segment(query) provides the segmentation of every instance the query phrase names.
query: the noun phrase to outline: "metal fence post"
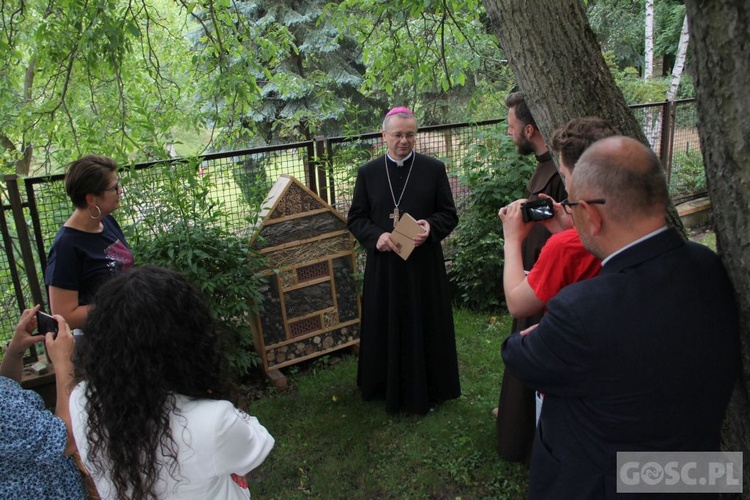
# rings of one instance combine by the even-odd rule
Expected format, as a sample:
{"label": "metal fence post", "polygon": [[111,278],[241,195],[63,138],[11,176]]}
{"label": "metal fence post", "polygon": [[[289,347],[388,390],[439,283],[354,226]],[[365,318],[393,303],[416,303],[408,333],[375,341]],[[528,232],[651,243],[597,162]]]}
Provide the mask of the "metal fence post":
{"label": "metal fence post", "polygon": [[328,174],[328,178],[330,195],[331,201],[328,203],[336,209],[338,205],[338,201],[336,197],[336,187],[333,169],[334,169],[334,159],[332,143],[326,140],[325,143],[325,155],[323,163],[325,170]]}
{"label": "metal fence post", "polygon": [[675,110],[676,108],[674,101],[666,101],[662,106],[662,125],[660,151],[660,159],[666,175],[667,183],[669,183],[671,174],[671,167],[674,139]]}
{"label": "metal fence post", "polygon": [[[3,242],[13,285],[15,298],[20,312],[25,308],[26,304],[23,292],[23,286],[21,282],[16,261],[13,240],[6,219],[6,213],[8,208],[13,209],[9,204],[2,207],[2,215],[0,218],[0,230],[2,233]],[[6,178],[6,185],[10,182]]]}
{"label": "metal fence post", "polygon": [[305,160],[305,165],[306,185],[314,192],[319,195],[319,191],[317,183],[315,152],[315,147],[312,142],[307,144],[306,150],[308,151]]}
{"label": "metal fence post", "polygon": [[5,182],[8,189],[8,196],[15,223],[18,240],[21,251],[21,255],[30,292],[34,303],[44,306],[45,304],[38,277],[32,249],[32,244],[24,215],[24,209],[18,183],[18,177],[16,174],[4,175]]}
{"label": "metal fence post", "polygon": [[314,138],[315,144],[315,154],[314,163],[317,174],[318,194],[323,200],[330,204],[328,187],[329,188],[326,176],[325,162],[324,160],[326,152],[325,143],[326,145],[326,140],[325,136],[317,136]]}

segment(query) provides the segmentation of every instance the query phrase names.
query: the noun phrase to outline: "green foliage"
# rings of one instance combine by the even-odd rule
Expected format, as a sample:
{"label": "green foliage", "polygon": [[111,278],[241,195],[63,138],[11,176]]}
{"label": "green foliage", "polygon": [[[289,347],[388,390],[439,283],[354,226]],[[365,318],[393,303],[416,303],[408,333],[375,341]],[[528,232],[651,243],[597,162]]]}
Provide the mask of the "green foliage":
{"label": "green foliage", "polygon": [[[422,125],[492,118],[503,112],[502,101],[514,80],[480,0],[404,0],[282,1],[260,0],[223,1],[105,0],[98,2],[62,0],[51,5],[37,1],[8,0],[0,11],[0,22],[4,28],[0,44],[0,96],[0,162],[5,169],[34,174],[55,173],[70,160],[87,153],[102,152],[120,161],[167,158],[166,145],[196,135],[215,150],[312,138],[315,134],[339,135],[345,127],[357,133],[377,129],[383,110],[394,104],[406,104],[416,110]],[[641,67],[643,0],[601,0],[587,3],[592,26],[612,52],[614,68]],[[678,0],[661,0],[656,3],[656,55],[673,55],[684,9]],[[627,73],[620,79],[631,102],[653,101],[656,90],[641,88]]]}
{"label": "green foliage", "polygon": [[[341,32],[353,38],[361,51],[365,70],[362,88],[365,93],[395,103],[407,104],[419,112],[421,124],[445,123],[445,118],[456,111],[456,101],[468,102],[481,91],[477,88],[479,82],[493,82],[507,66],[497,41],[482,21],[484,10],[482,2],[478,0],[421,1],[403,0],[388,2],[377,0],[344,0],[336,6],[329,6],[332,18]],[[458,121],[467,119],[465,113]]]}
{"label": "green foliage", "polygon": [[263,258],[248,246],[248,237],[230,233],[222,222],[224,214],[219,203],[212,202],[209,195],[213,186],[210,174],[201,175],[195,162],[165,166],[165,168],[131,172],[126,187],[131,204],[130,209],[137,222],[132,228],[135,232],[129,239],[139,263],[147,263],[167,267],[183,273],[189,281],[203,291],[209,302],[226,348],[230,368],[239,379],[260,362],[259,356],[252,351],[253,342],[249,325],[253,314],[259,313],[261,301],[259,272],[263,267]]}
{"label": "green foliage", "polygon": [[695,92],[694,83],[692,77],[689,73],[683,72],[681,76],[679,87],[677,92],[676,99],[688,99],[695,98]]}
{"label": "green foliage", "polygon": [[678,197],[707,191],[707,184],[702,154],[699,149],[692,149],[687,151],[679,151],[674,153],[672,161],[669,190],[672,197]]}
{"label": "green foliage", "polygon": [[459,305],[476,310],[490,310],[500,306],[503,295],[502,277],[503,253],[502,225],[497,216],[498,209],[512,201],[526,196],[525,185],[535,168],[532,158],[519,156],[511,139],[505,132],[498,129],[491,132],[477,134],[477,142],[472,144],[462,162],[463,173],[462,179],[470,188],[469,204],[462,209],[459,225],[451,239],[455,257],[450,268],[450,278],[458,290],[456,301]]}
{"label": "green foliage", "polygon": [[657,0],[655,3],[654,49],[655,55],[659,55],[664,56],[673,62],[677,52],[679,40],[685,14],[685,7],[683,3],[676,0]]}
{"label": "green foliage", "polygon": [[620,71],[615,62],[615,55],[608,51],[603,54],[604,58],[610,69],[617,85],[622,91],[626,101],[629,105],[664,101],[669,84],[669,78],[652,78],[646,81],[640,76],[635,68],[628,67]]}
{"label": "green foliage", "polygon": [[263,198],[273,184],[269,182],[266,167],[271,158],[266,154],[261,153],[257,155],[247,156],[243,162],[241,167],[233,170],[233,174],[235,181],[240,188],[246,203],[252,206],[256,206],[263,201]]}
{"label": "green foliage", "polygon": [[[215,116],[211,119],[222,125],[222,143],[230,147],[239,144],[262,145],[287,141],[310,140],[317,134],[336,135],[341,122],[357,115],[348,109],[359,107],[368,109],[372,115],[377,115],[375,102],[365,97],[360,91],[364,68],[355,42],[338,30],[324,10],[325,0],[290,1],[244,0],[218,10],[212,5],[193,12],[199,23],[193,34],[195,45],[201,55],[195,62],[224,79],[206,90]],[[217,59],[212,52],[217,40],[221,40],[237,56]],[[241,100],[227,98],[226,88],[242,88]],[[255,88],[250,88],[244,78],[254,83]]]}
{"label": "green foliage", "polygon": [[20,173],[52,173],[76,157],[95,151],[102,152],[122,161],[134,154],[142,158],[149,154],[165,157],[164,144],[176,122],[189,129],[200,110],[189,104],[191,87],[188,83],[187,47],[180,32],[179,10],[161,0],[144,0],[131,4],[117,0],[90,2],[82,0],[66,0],[53,4],[12,0],[4,3],[0,13],[3,30],[0,94],[0,138],[3,165],[17,164]]}
{"label": "green foliage", "polygon": [[633,67],[639,69],[643,67],[645,11],[644,0],[599,0],[595,2],[590,2],[587,11],[587,16],[590,24],[604,50],[612,53],[615,66],[619,68]]}
{"label": "green foliage", "polygon": [[322,360],[309,361],[286,371],[290,387],[286,392],[272,394],[252,402],[247,410],[259,419],[277,439],[275,448],[260,468],[250,474],[250,490],[254,497],[271,499],[302,498],[418,498],[525,499],[528,474],[526,466],[501,460],[496,453],[494,423],[489,411],[496,405],[503,367],[499,349],[501,338],[510,331],[510,319],[507,315],[492,317],[463,310],[455,310],[456,339],[462,392],[461,398],[444,403],[426,416],[387,415],[382,401],[363,401],[356,386],[357,358],[349,355],[330,355],[327,367]]}
{"label": "green foliage", "polygon": [[[645,34],[645,0],[598,0],[588,3],[587,16],[590,24],[598,39],[602,44],[603,50],[612,53],[615,66],[620,69],[633,68],[640,74],[644,66]],[[667,64],[673,61],[676,53],[685,11],[684,6],[679,0],[655,0],[654,5],[654,57],[666,57]]]}

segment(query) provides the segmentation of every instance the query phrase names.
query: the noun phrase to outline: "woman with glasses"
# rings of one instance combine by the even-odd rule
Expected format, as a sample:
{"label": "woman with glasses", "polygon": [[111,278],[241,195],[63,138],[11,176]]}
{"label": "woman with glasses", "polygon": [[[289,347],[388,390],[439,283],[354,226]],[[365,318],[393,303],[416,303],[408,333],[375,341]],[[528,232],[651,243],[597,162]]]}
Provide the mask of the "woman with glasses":
{"label": "woman with glasses", "polygon": [[66,191],[74,206],[73,212],[57,233],[50,250],[45,275],[45,283],[48,287],[51,313],[62,315],[72,329],[84,327],[94,294],[103,283],[132,266],[133,258],[122,231],[111,213],[120,206],[121,187],[116,173],[117,165],[112,159],[88,154],[69,165],[65,180]]}

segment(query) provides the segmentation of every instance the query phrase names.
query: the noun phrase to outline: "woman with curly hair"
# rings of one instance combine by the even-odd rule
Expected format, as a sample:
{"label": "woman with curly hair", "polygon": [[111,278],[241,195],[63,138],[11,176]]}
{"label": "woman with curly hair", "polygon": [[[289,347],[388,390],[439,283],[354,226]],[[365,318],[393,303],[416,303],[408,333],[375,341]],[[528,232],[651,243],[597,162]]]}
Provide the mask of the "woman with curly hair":
{"label": "woman with curly hair", "polygon": [[142,266],[122,274],[102,285],[90,310],[85,334],[86,342],[81,344],[76,367],[77,384],[69,400],[74,434],[84,464],[91,474],[102,498],[133,499],[160,498],[223,499],[250,498],[244,476],[262,463],[274,445],[274,439],[257,420],[227,402],[227,389],[222,372],[222,358],[214,325],[204,296],[178,273],[154,266]]}

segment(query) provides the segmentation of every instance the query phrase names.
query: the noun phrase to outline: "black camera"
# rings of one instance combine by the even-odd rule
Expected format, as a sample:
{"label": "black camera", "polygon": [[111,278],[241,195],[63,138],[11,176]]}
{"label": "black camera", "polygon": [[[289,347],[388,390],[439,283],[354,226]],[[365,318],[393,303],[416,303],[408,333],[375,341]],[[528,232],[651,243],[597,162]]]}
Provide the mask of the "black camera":
{"label": "black camera", "polygon": [[532,222],[550,219],[554,217],[553,201],[549,198],[545,198],[523,203],[521,206],[522,216],[524,222]]}
{"label": "black camera", "polygon": [[56,338],[59,330],[58,325],[57,319],[52,316],[41,311],[37,311],[37,325],[38,333],[44,335],[49,332],[53,332],[53,338]]}

